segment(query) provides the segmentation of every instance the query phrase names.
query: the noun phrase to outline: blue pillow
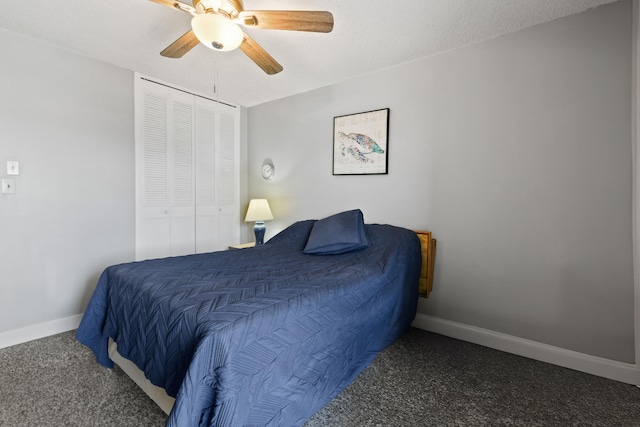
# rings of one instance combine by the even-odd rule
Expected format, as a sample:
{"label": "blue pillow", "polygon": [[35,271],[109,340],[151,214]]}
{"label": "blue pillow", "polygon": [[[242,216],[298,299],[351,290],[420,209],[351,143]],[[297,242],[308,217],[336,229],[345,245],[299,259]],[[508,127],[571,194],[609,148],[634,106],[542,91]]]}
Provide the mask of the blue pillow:
{"label": "blue pillow", "polygon": [[344,212],[316,221],[312,229],[303,252],[306,254],[318,254],[322,255],[331,254],[340,254],[364,248],[370,246],[369,240],[365,230],[362,212],[358,209]]}

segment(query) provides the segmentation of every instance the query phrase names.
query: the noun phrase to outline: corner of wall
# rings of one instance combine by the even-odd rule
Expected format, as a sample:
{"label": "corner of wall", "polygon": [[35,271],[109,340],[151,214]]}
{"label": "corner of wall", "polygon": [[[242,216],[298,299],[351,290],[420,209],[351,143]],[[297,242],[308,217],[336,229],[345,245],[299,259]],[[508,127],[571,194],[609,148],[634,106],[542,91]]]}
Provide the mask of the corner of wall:
{"label": "corner of wall", "polygon": [[[632,132],[633,174],[633,226],[634,234],[633,239],[634,269],[635,325],[635,353],[636,369],[637,373],[636,377],[640,377],[640,177],[638,171],[638,167],[640,163],[638,132],[640,125],[640,86],[638,82],[640,78],[640,0],[633,0],[632,5],[633,17],[632,42],[633,50],[632,57],[633,75],[632,88]],[[635,382],[640,387],[640,378]]]}

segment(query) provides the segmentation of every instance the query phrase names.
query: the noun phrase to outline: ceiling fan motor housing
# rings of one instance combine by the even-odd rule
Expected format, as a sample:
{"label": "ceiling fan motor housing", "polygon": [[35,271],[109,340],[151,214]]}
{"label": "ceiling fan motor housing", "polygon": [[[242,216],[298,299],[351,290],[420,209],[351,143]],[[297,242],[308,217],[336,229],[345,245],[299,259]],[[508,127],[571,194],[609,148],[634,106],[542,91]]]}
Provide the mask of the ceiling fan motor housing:
{"label": "ceiling fan motor housing", "polygon": [[193,5],[198,13],[206,13],[215,12],[223,15],[230,19],[236,19],[240,12],[244,10],[243,4],[242,0],[193,0]]}

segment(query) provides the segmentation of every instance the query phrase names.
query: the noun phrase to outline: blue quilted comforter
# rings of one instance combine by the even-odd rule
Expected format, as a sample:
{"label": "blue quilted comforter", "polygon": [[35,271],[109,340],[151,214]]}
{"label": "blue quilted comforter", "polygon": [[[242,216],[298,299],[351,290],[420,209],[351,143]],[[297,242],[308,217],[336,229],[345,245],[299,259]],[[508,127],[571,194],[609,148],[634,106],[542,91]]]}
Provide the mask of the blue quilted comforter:
{"label": "blue quilted comforter", "polygon": [[302,252],[314,221],[303,221],[294,224],[263,245],[254,248],[152,260],[112,266],[103,271],[77,331],[77,339],[92,349],[99,363],[112,368],[107,352],[108,337],[117,342],[119,353],[135,363],[153,384],[163,387],[176,401],[167,422],[167,426],[292,426],[301,425],[340,392],[372,361],[376,354],[395,341],[409,326],[416,314],[417,290],[421,259],[419,241],[412,231],[387,225],[366,225],[371,247],[339,255],[307,255]]}

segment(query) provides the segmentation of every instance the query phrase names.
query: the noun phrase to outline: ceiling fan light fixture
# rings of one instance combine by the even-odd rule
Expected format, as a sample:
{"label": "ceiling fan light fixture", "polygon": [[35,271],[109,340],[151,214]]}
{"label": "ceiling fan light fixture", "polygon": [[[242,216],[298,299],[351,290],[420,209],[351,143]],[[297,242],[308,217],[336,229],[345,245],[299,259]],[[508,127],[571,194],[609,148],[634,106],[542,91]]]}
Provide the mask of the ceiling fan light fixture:
{"label": "ceiling fan light fixture", "polygon": [[244,35],[239,26],[223,16],[213,13],[196,14],[192,19],[191,23],[193,32],[201,43],[214,50],[223,51],[230,51],[239,47],[243,40]]}

